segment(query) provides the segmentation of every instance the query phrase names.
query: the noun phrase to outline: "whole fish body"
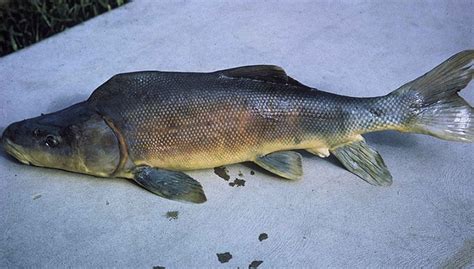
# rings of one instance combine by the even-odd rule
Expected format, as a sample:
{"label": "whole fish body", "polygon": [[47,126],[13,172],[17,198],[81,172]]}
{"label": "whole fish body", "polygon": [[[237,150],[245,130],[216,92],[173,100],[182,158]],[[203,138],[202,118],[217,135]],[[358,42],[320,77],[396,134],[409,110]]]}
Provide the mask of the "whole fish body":
{"label": "whole fish body", "polygon": [[380,155],[365,142],[361,134],[382,130],[394,130],[427,134],[448,140],[474,142],[474,109],[456,93],[469,83],[474,73],[471,67],[474,57],[474,50],[458,53],[425,75],[384,96],[369,98],[358,98],[336,95],[305,86],[287,75],[281,67],[265,65],[240,67],[208,73],[190,73],[149,71],[120,74],[113,77],[94,91],[88,100],[61,111],[14,123],[5,130],[2,139],[6,151],[24,163],[107,177],[121,177],[134,179],[137,183],[154,193],[167,198],[195,202],[204,202],[206,198],[199,183],[181,171],[216,167],[227,164],[250,161],[275,174],[288,179],[297,179],[302,176],[301,157],[294,149],[304,149],[323,158],[333,153],[348,170],[374,185],[391,185],[392,178]]}

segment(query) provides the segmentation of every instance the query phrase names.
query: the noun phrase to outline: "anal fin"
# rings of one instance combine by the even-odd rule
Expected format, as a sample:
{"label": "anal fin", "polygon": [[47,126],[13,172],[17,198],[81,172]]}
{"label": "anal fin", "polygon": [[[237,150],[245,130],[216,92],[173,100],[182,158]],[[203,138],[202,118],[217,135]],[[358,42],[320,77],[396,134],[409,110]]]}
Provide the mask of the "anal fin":
{"label": "anal fin", "polygon": [[284,151],[280,152],[275,152],[258,158],[254,161],[256,164],[272,173],[287,179],[295,180],[301,178],[302,174],[302,158],[300,154],[296,152],[288,151]]}
{"label": "anal fin", "polygon": [[197,203],[204,203],[207,199],[200,183],[194,179],[182,172],[181,172],[149,167],[140,167],[134,170],[134,181],[149,191],[162,197],[173,200],[179,200]]}
{"label": "anal fin", "polygon": [[373,185],[384,186],[388,186],[392,184],[392,177],[382,158],[378,152],[372,148],[363,140],[341,146],[331,150],[331,151],[342,164],[351,172],[355,174],[367,182]]}

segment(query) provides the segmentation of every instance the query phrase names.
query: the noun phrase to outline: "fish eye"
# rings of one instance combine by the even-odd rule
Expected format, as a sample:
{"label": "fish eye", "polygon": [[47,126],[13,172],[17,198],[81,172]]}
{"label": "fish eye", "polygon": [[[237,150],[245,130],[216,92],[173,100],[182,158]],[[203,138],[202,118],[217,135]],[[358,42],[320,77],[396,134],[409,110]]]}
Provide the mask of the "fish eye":
{"label": "fish eye", "polygon": [[45,143],[45,145],[52,148],[52,147],[56,147],[59,143],[59,142],[54,136],[50,135],[49,134],[46,138]]}

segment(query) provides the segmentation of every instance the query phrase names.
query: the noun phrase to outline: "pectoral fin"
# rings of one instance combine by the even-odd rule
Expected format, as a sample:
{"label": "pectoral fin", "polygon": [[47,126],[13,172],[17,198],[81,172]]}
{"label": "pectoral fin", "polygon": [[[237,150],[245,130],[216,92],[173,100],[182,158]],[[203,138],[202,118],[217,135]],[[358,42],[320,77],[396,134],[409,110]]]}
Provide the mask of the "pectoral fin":
{"label": "pectoral fin", "polygon": [[207,200],[200,183],[194,179],[182,172],[181,172],[149,167],[139,167],[134,172],[134,181],[149,191],[162,197],[173,200],[181,200],[196,203],[202,203]]}
{"label": "pectoral fin", "polygon": [[302,168],[302,158],[300,154],[296,152],[288,151],[283,151],[281,152],[275,152],[258,158],[254,161],[256,164],[269,171],[284,178],[294,180],[298,179],[303,175]]}
{"label": "pectoral fin", "polygon": [[348,170],[360,177],[367,182],[373,185],[388,186],[392,184],[392,177],[379,153],[375,150],[368,146],[366,142],[362,140],[363,141],[358,141],[330,150]]}

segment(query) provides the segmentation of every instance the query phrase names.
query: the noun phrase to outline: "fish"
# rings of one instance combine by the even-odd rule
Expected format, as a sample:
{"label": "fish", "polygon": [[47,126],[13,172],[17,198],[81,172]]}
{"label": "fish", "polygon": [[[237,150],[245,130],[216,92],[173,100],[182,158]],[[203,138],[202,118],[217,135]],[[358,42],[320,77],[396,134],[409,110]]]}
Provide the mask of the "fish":
{"label": "fish", "polygon": [[458,94],[473,78],[474,50],[465,50],[454,55],[427,73],[383,96],[361,98],[338,95],[304,85],[288,75],[281,67],[270,65],[245,66],[211,72],[189,72],[145,71],[117,74],[93,91],[88,99],[56,112],[13,123],[4,130],[1,141],[6,152],[24,164],[59,169],[101,177],[130,179],[152,193],[168,199],[194,203],[204,203],[207,199],[201,184],[184,171],[212,168],[235,163],[252,162],[275,175],[288,180],[297,180],[303,177],[302,157],[298,150],[304,150],[321,157],[335,156],[346,169],[372,185],[387,186],[392,184],[392,175],[380,154],[366,142],[362,135],[369,132],[392,130],[430,135],[445,140],[472,143],[474,139],[474,109]]}

